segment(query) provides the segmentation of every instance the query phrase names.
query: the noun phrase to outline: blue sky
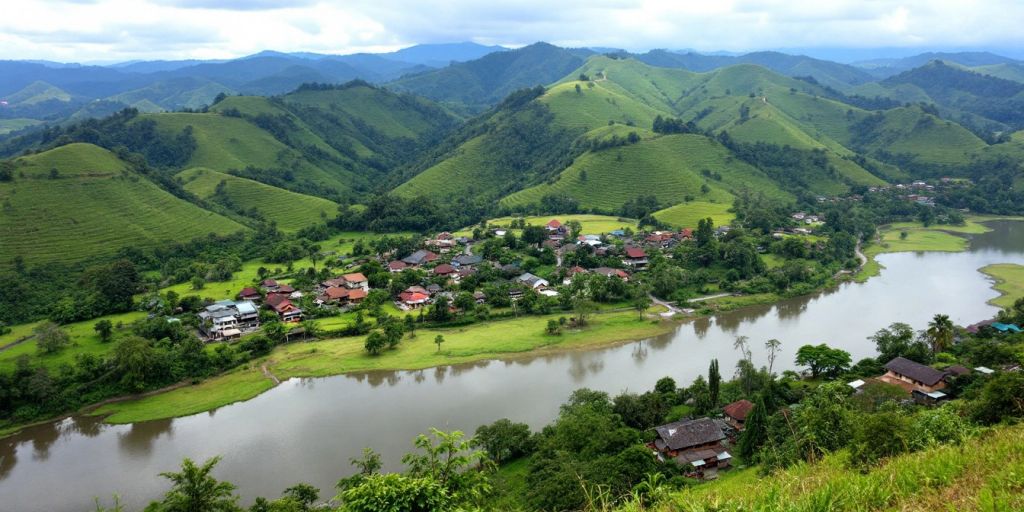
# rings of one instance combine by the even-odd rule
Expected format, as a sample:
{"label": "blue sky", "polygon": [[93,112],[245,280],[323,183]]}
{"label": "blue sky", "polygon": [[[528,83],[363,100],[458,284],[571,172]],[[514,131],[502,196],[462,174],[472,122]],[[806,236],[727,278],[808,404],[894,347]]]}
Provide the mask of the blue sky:
{"label": "blue sky", "polygon": [[19,0],[5,3],[0,20],[0,58],[71,61],[204,58],[230,58],[267,50],[337,53],[392,50],[418,43],[470,41],[515,47],[541,40],[565,46],[599,46],[641,51],[653,48],[741,51],[787,48],[865,48],[952,49],[963,48],[1024,49],[1024,0],[674,0],[527,0],[512,2],[493,0],[452,0],[440,2],[405,0],[279,0]]}

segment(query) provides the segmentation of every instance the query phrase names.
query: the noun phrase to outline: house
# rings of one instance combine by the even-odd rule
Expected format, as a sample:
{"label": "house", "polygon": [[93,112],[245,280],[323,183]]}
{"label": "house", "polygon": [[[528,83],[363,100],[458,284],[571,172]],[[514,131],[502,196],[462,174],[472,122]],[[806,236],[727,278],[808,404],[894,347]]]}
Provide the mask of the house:
{"label": "house", "polygon": [[887,363],[884,367],[888,372],[878,379],[901,387],[910,392],[916,390],[928,393],[941,390],[946,386],[945,379],[950,374],[902,357],[897,357]]}
{"label": "house", "polygon": [[257,302],[262,300],[262,296],[258,290],[252,287],[245,287],[238,293],[238,298],[243,301],[252,301]]}
{"label": "house", "polygon": [[410,266],[416,267],[421,266],[434,261],[438,258],[438,255],[428,250],[421,249],[401,260]]}
{"label": "house", "polygon": [[724,421],[707,418],[680,420],[654,428],[657,438],[647,446],[655,451],[660,460],[673,459],[691,473],[704,474],[705,471],[728,467],[732,458],[727,449]]}
{"label": "house", "polygon": [[479,264],[484,260],[481,256],[470,254],[461,254],[452,258],[451,265],[457,268],[474,266]]}
{"label": "house", "polygon": [[484,292],[480,291],[475,291],[473,294],[474,299],[477,304],[481,304],[485,303],[486,299],[486,295]]}
{"label": "house", "polygon": [[223,300],[208,306],[198,313],[200,331],[207,337],[213,340],[233,339],[239,337],[244,331],[259,328],[259,319],[258,310],[252,301],[241,301]]}
{"label": "house", "polygon": [[455,273],[456,269],[452,265],[444,263],[435,267],[432,271],[434,275],[444,277],[448,277]]}
{"label": "house", "polygon": [[428,294],[432,296],[437,294],[441,292],[443,288],[440,285],[433,283],[427,285],[426,290]]}
{"label": "house", "polygon": [[276,313],[282,322],[293,323],[301,321],[302,317],[302,310],[296,306],[285,296],[278,294],[268,295],[267,306]]}
{"label": "house", "polygon": [[443,232],[433,239],[425,241],[425,245],[428,247],[434,248],[438,250],[438,252],[445,253],[450,252],[450,250],[458,245],[451,234],[447,232]]}
{"label": "house", "polygon": [[644,268],[648,263],[647,255],[643,249],[636,247],[627,247],[625,250],[625,256],[622,263],[636,269]]}
{"label": "house", "polygon": [[629,274],[623,270],[606,267],[597,267],[599,268],[592,269],[591,272],[602,275],[606,277],[616,277],[621,279],[625,281],[629,281]]}
{"label": "house", "polygon": [[403,261],[399,260],[395,260],[388,263],[387,267],[390,273],[399,273],[410,266]]}
{"label": "house", "polygon": [[362,289],[364,292],[369,290],[368,279],[361,273],[351,273],[349,274],[345,274],[340,278],[343,282],[344,286],[349,289]]}
{"label": "house", "polygon": [[549,286],[550,283],[548,281],[530,273],[525,273],[516,278],[516,282],[518,282],[526,285],[532,289],[536,289]]}
{"label": "house", "polygon": [[368,295],[368,291],[360,288],[350,290],[347,299],[350,304],[357,304],[362,302]]}
{"label": "house", "polygon": [[545,229],[549,232],[560,232],[564,230],[562,223],[556,219],[552,219],[545,225]]}
{"label": "house", "polygon": [[743,430],[745,421],[747,417],[755,405],[747,399],[743,399],[726,405],[722,410],[728,424],[737,430]]}
{"label": "house", "polygon": [[324,290],[315,300],[316,303],[321,305],[328,304],[341,304],[348,301],[351,290],[342,286],[330,286]]}
{"label": "house", "polygon": [[429,301],[430,297],[426,290],[421,287],[411,287],[400,293],[398,299],[401,305],[409,309],[415,309],[425,306]]}
{"label": "house", "polygon": [[587,270],[579,266],[575,266],[568,269],[563,280],[563,284],[567,285],[571,284],[576,275],[583,274],[587,273]]}
{"label": "house", "polygon": [[270,292],[278,290],[279,285],[277,281],[273,279],[266,279],[260,282],[260,287],[266,292]]}
{"label": "house", "polygon": [[915,388],[911,393],[911,398],[917,403],[923,405],[937,405],[944,401],[948,400],[951,397],[942,391],[936,391],[926,392]]}

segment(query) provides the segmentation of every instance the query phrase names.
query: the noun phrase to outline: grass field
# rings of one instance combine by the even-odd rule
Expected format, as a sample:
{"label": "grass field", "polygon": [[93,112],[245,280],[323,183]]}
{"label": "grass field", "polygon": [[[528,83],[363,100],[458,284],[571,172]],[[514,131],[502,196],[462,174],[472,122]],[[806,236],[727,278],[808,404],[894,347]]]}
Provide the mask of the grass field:
{"label": "grass field", "polygon": [[711,217],[715,226],[729,225],[735,219],[735,215],[729,211],[732,203],[713,203],[696,201],[676,205],[653,213],[654,217],[660,221],[679,228],[695,228],[699,220]]}
{"label": "grass field", "polygon": [[[538,225],[543,226],[555,218],[563,224],[572,221],[580,222],[583,234],[604,234],[615,230],[628,228],[637,230],[637,220],[611,216],[584,214],[566,214],[564,215],[536,216],[525,217],[524,219],[528,225]],[[519,217],[501,217],[486,221],[490,227],[507,227]]]}
{"label": "grass field", "polygon": [[[929,512],[941,510],[974,510],[994,512],[1024,510],[1021,476],[1024,472],[1024,426],[996,427],[959,446],[942,446],[893,458],[884,464],[864,473],[849,467],[846,452],[834,454],[815,464],[801,464],[767,477],[759,477],[755,468],[731,472],[716,482],[692,487],[671,495],[669,499],[650,510],[658,512],[738,512],[742,511],[845,512],[901,511],[908,512]],[[627,507],[625,511],[639,510]]]}
{"label": "grass field", "polygon": [[[15,180],[0,184],[0,265],[9,265],[15,256],[22,256],[26,263],[74,262],[112,255],[122,248],[130,246],[145,248],[171,242],[185,241],[211,233],[226,234],[247,229],[241,224],[176,197],[134,172],[107,150],[88,144],[72,144],[16,160]],[[56,179],[49,178],[51,168],[59,173]]]}
{"label": "grass field", "polygon": [[73,364],[76,356],[80,354],[103,355],[112,350],[115,343],[103,343],[94,330],[94,325],[104,318],[116,326],[120,323],[125,324],[146,317],[144,312],[130,312],[121,314],[111,315],[86,321],[73,323],[61,326],[71,337],[71,345],[56,353],[43,355],[37,353],[37,345],[34,339],[19,344],[6,349],[2,348],[24,337],[32,334],[32,330],[39,322],[14,326],[11,333],[0,336],[0,371],[7,372],[14,369],[18,358],[23,355],[28,355],[34,363],[44,365],[52,371],[56,371],[63,364]]}
{"label": "grass field", "polygon": [[1013,305],[1016,300],[1024,297],[1024,266],[1013,264],[993,264],[980,269],[981,272],[991,277],[995,282],[993,288],[1000,292],[1000,296],[989,301],[989,303],[1003,308],[1007,308]]}
{"label": "grass field", "polygon": [[[616,210],[626,202],[642,195],[653,195],[663,204],[676,204],[688,199],[706,202],[732,203],[732,192],[747,188],[762,191],[768,195],[786,198],[790,197],[760,171],[732,157],[727,149],[706,137],[698,135],[668,135],[630,145],[585,153],[558,175],[557,181],[536,186],[512,194],[501,200],[502,205],[513,206],[537,203],[545,196],[551,194],[563,194],[575,198],[582,207]],[[721,181],[703,176],[702,171],[721,174]],[[707,193],[701,191],[704,184],[710,189]]]}
{"label": "grass field", "polygon": [[[582,330],[567,332],[560,336],[547,335],[544,330],[547,320],[560,315],[529,317],[476,324],[462,328],[437,330],[429,329],[416,330],[416,338],[406,338],[398,349],[375,356],[368,355],[363,348],[365,336],[286,345],[278,348],[265,358],[244,368],[208,380],[198,385],[175,390],[136,401],[111,404],[97,410],[96,414],[111,414],[105,419],[116,424],[193,414],[255,396],[271,387],[259,368],[264,363],[277,378],[328,376],[357,371],[387,369],[401,369],[410,370],[489,359],[544,350],[562,350],[596,346],[621,341],[646,338],[670,330],[675,324],[668,322],[640,321],[634,311],[599,313],[592,317],[590,326]],[[439,352],[433,340],[439,333],[446,339]]]}
{"label": "grass field", "polygon": [[24,128],[43,123],[41,121],[33,119],[19,118],[13,119],[0,119],[0,135],[5,135],[14,131],[20,130]]}
{"label": "grass field", "polygon": [[193,168],[176,175],[183,180],[185,189],[203,199],[208,199],[213,196],[219,183],[225,182],[224,192],[233,204],[254,209],[263,217],[276,223],[279,229],[285,232],[293,232],[312,225],[320,224],[336,216],[338,211],[338,205],[332,201],[289,191],[244,178],[234,176],[203,168]]}

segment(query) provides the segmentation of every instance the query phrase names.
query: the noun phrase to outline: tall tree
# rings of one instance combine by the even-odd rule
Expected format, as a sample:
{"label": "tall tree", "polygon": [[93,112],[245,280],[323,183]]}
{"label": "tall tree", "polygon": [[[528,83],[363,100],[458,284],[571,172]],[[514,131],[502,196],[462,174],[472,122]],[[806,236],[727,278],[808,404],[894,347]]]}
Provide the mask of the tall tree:
{"label": "tall tree", "polygon": [[719,396],[721,381],[721,376],[717,359],[712,359],[708,372],[708,384],[711,407],[717,407],[719,400]]}
{"label": "tall tree", "polygon": [[765,347],[768,352],[768,357],[769,363],[768,372],[770,376],[772,374],[774,362],[777,356],[781,346],[781,342],[777,339],[771,339],[765,342]]}
{"label": "tall tree", "polygon": [[763,394],[759,394],[755,400],[753,408],[747,418],[744,425],[744,429],[740,436],[738,446],[738,451],[744,462],[749,464],[754,461],[754,456],[767,439],[768,417],[768,413]]}
{"label": "tall tree", "polygon": [[211,475],[213,469],[220,460],[219,455],[208,460],[201,465],[197,465],[189,458],[184,459],[180,472],[165,472],[160,475],[172,481],[172,487],[167,493],[157,509],[163,512],[233,512],[241,510],[237,503],[238,498],[234,493],[236,486],[228,482],[220,482]]}
{"label": "tall tree", "polygon": [[946,350],[952,344],[954,333],[954,326],[948,315],[942,314],[936,314],[928,324],[928,328],[926,332],[930,341],[931,349],[933,354]]}

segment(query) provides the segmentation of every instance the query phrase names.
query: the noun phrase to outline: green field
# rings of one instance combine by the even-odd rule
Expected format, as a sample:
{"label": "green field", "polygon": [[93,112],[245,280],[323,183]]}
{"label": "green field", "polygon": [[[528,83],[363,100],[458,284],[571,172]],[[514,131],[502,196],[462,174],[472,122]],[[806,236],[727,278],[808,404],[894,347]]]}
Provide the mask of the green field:
{"label": "green field", "polygon": [[[567,214],[563,215],[537,216],[523,217],[528,225],[545,225],[554,218],[564,224],[571,221],[580,222],[583,234],[599,234],[608,233],[615,230],[628,228],[637,230],[637,221],[633,219],[626,219],[612,216],[583,214]],[[513,221],[521,217],[501,217],[486,221],[490,227],[509,227]]]}
{"label": "green field", "polygon": [[[565,350],[645,338],[665,332],[673,327],[673,323],[640,321],[634,311],[599,313],[592,317],[591,325],[582,330],[567,332],[560,336],[547,335],[544,330],[547,320],[558,316],[535,316],[476,324],[462,328],[437,330],[429,329],[416,330],[416,338],[405,338],[398,349],[375,356],[368,355],[363,347],[365,337],[344,338],[280,346],[264,359],[224,375],[212,378],[200,384],[129,402],[116,403],[101,407],[94,413],[108,415],[106,421],[114,423],[125,423],[193,414],[255,396],[273,386],[260,369],[264,363],[277,378],[328,376],[349,372],[379,369],[403,369],[410,370],[490,359],[545,350]],[[445,341],[439,352],[432,341],[437,334],[444,335]]]}
{"label": "green field", "polygon": [[695,201],[680,204],[658,211],[653,214],[657,220],[678,228],[695,228],[699,220],[710,217],[713,221],[715,226],[730,225],[735,218],[735,214],[729,211],[732,207],[730,203],[715,203]]}
{"label": "green field", "polygon": [[[181,242],[212,233],[225,234],[247,229],[242,225],[172,195],[133,171],[109,151],[89,144],[77,143],[15,160],[15,180],[0,184],[0,265],[9,265],[14,257],[21,256],[26,263],[74,262],[111,255],[124,247],[152,247],[172,242]],[[50,179],[51,168],[57,170],[58,178]]]}
{"label": "green field", "polygon": [[33,119],[19,118],[13,119],[0,119],[0,135],[4,135],[28,127],[37,125],[43,123],[41,121]]}
{"label": "green field", "polygon": [[1024,266],[1013,264],[991,264],[979,270],[990,277],[995,281],[993,288],[1000,292],[1000,296],[989,301],[992,304],[1004,308],[1008,308],[1012,306],[1016,300],[1024,297]]}
{"label": "green field", "polygon": [[109,320],[115,327],[119,324],[128,324],[133,321],[145,318],[146,312],[130,312],[121,314],[110,315],[86,321],[73,323],[61,326],[71,337],[71,345],[54,354],[38,354],[36,341],[32,339],[7,348],[7,346],[23,338],[32,334],[32,329],[41,322],[14,326],[11,333],[0,336],[0,371],[9,372],[15,368],[17,359],[23,355],[29,355],[34,364],[42,364],[52,371],[57,371],[62,364],[74,364],[76,356],[80,354],[103,355],[112,350],[115,344],[102,342],[94,329],[94,324],[103,319]]}
{"label": "green field", "polygon": [[[994,512],[1024,510],[1024,495],[1021,491],[1021,475],[1024,470],[1024,426],[1004,426],[995,428],[959,446],[940,446],[915,453],[898,456],[867,472],[861,472],[849,466],[845,452],[829,455],[818,463],[798,465],[767,477],[759,476],[756,468],[731,471],[715,482],[694,486],[672,494],[667,500],[650,510],[657,512],[739,512],[743,511],[848,512],[900,511],[909,512],[929,512],[941,510],[974,510]],[[637,508],[625,507],[623,511],[640,512]]]}
{"label": "green field", "polygon": [[332,201],[289,191],[251,180],[201,168],[192,168],[176,175],[184,182],[185,189],[203,199],[211,199],[219,183],[224,182],[224,192],[233,204],[257,210],[262,217],[277,224],[278,228],[285,232],[293,232],[312,225],[320,224],[336,216],[338,211],[338,205]]}
{"label": "green field", "polygon": [[[626,202],[642,195],[654,195],[662,204],[677,204],[689,199],[704,202],[732,203],[733,193],[746,188],[762,191],[766,194],[786,198],[791,197],[759,171],[731,156],[726,148],[706,137],[698,135],[668,135],[626,146],[585,153],[559,175],[553,184],[546,183],[517,192],[503,199],[500,204],[509,207],[537,203],[548,194],[563,194],[575,198],[582,207],[616,211]],[[721,175],[721,182],[701,175],[704,170]],[[706,193],[701,190],[705,183],[710,190]]]}
{"label": "green field", "polygon": [[[862,282],[878,274],[882,267],[873,257],[879,254],[897,252],[937,251],[942,252],[957,252],[966,250],[969,241],[961,234],[977,234],[991,231],[981,222],[997,218],[973,216],[966,219],[965,224],[961,226],[945,225],[933,225],[926,227],[918,222],[893,223],[880,229],[878,239],[864,248],[863,252],[868,259],[867,264],[857,273],[856,280]],[[906,237],[901,236],[905,231]]]}

